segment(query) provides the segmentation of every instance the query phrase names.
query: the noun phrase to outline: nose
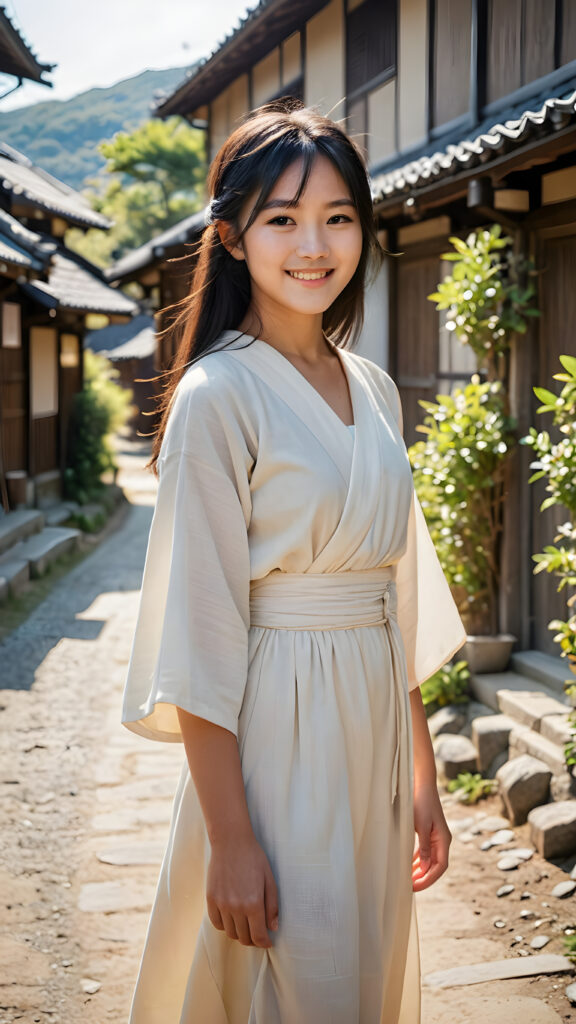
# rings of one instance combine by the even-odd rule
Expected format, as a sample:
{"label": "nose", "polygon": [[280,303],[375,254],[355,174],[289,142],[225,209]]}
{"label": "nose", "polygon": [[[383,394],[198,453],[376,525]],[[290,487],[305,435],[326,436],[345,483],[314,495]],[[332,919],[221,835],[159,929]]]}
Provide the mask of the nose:
{"label": "nose", "polygon": [[326,258],[329,253],[329,246],[326,238],[321,228],[310,224],[308,227],[302,227],[295,253],[298,258],[315,259]]}

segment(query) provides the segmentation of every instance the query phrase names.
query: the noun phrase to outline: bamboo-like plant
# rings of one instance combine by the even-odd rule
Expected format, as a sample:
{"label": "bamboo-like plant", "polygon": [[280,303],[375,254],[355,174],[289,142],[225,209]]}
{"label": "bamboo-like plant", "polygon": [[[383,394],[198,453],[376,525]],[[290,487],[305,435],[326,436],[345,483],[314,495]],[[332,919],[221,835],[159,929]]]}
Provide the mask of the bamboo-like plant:
{"label": "bamboo-like plant", "polygon": [[438,402],[419,401],[428,414],[416,429],[426,435],[426,440],[415,442],[409,449],[415,484],[440,561],[453,593],[468,633],[498,633],[498,595],[500,583],[500,551],[505,480],[506,457],[516,440],[515,421],[505,415],[501,382],[484,382],[474,375],[469,385],[454,390],[453,396],[437,395]]}
{"label": "bamboo-like plant", "polygon": [[[532,426],[528,435],[520,439],[520,443],[530,446],[538,458],[529,467],[536,470],[529,482],[545,478],[548,495],[541,503],[540,511],[557,504],[563,507],[569,512],[569,520],[559,526],[553,544],[544,546],[544,551],[531,556],[536,563],[534,574],[545,571],[554,575],[558,580],[558,591],[576,587],[576,357],[561,354],[560,360],[565,372],[553,374],[553,378],[565,384],[559,395],[545,388],[535,387],[534,392],[541,403],[537,413],[553,413],[553,424],[562,436],[555,442],[548,431],[538,431]],[[566,658],[572,675],[565,683],[566,692],[572,700],[576,695],[576,592],[567,598],[567,619],[555,619],[548,623],[549,629],[556,630],[553,640],[562,648],[560,656]],[[570,765],[576,764],[576,710],[569,715],[574,736],[565,748],[566,763]]]}
{"label": "bamboo-like plant", "polygon": [[499,380],[506,386],[508,374],[507,360],[513,335],[527,333],[527,318],[540,316],[533,304],[536,291],[532,263],[513,254],[511,237],[501,235],[501,225],[495,224],[489,228],[470,233],[464,241],[455,235],[449,239],[455,251],[443,254],[442,259],[455,263],[453,272],[445,278],[428,298],[437,303],[436,310],[448,310],[445,328],[454,332],[459,341],[470,346],[475,355],[479,372],[485,371],[488,380]]}
{"label": "bamboo-like plant", "polygon": [[502,234],[499,224],[470,233],[466,239],[450,238],[454,251],[443,254],[442,258],[454,264],[453,270],[427,298],[436,303],[436,309],[447,311],[446,329],[474,351],[478,372],[464,388],[456,388],[451,396],[436,395],[436,404],[420,400],[419,404],[428,412],[423,425],[415,429],[427,434],[427,440],[411,446],[409,452],[415,475],[415,484],[443,566],[469,634],[499,634],[498,601],[500,582],[500,558],[507,479],[507,459],[517,440],[515,421],[511,418],[508,388],[508,359],[513,336],[527,332],[528,318],[540,315],[532,304],[536,292],[531,264],[513,254],[512,239]]}

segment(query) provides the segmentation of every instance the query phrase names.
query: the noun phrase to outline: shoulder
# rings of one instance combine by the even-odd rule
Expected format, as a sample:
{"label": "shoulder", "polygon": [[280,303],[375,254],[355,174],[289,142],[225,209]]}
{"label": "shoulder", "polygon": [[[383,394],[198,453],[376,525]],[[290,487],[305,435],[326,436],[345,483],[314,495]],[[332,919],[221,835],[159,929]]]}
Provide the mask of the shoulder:
{"label": "shoulder", "polygon": [[184,373],[177,385],[172,397],[163,446],[165,452],[178,448],[195,450],[202,437],[222,435],[231,443],[234,437],[247,440],[255,436],[255,427],[247,387],[250,380],[245,381],[243,368],[225,350],[208,352],[195,361]]}
{"label": "shoulder", "polygon": [[398,388],[392,376],[384,369],[373,361],[352,351],[346,350],[346,357],[350,363],[363,378],[369,386],[374,387],[382,396],[389,406],[397,420],[400,414],[400,397]]}

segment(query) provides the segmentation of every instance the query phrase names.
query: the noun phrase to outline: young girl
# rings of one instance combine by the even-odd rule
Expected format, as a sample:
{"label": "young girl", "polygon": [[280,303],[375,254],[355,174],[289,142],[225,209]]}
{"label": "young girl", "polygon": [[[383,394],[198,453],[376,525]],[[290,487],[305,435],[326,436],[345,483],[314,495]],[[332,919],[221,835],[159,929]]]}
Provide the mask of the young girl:
{"label": "young girl", "polygon": [[131,1024],[418,1024],[420,1017],[419,950],[413,894],[432,884],[446,869],[451,838],[438,797],[434,760],[419,685],[458,651],[466,636],[416,498],[402,431],[399,391],[385,370],[350,351],[362,324],[364,280],[380,258],[367,173],[358,150],[339,126],[293,99],[269,103],[250,114],[221,148],[210,170],[211,218],[202,238],[193,287],[175,326],[181,341],[153,454],[160,480],[122,717],[125,726],[150,739],[184,742],[186,755],[132,1007]]}

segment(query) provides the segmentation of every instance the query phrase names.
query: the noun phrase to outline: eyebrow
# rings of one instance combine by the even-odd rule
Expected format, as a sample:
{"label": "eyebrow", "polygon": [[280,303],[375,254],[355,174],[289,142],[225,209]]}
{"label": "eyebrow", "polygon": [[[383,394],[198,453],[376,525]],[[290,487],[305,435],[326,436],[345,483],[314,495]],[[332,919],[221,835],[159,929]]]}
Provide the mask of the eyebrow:
{"label": "eyebrow", "polygon": [[[262,206],[262,211],[270,209],[283,208],[291,208],[299,206],[299,201],[278,198],[276,199],[271,199]],[[355,208],[355,205],[351,199],[347,198],[336,199],[325,204],[327,208],[346,206]]]}

